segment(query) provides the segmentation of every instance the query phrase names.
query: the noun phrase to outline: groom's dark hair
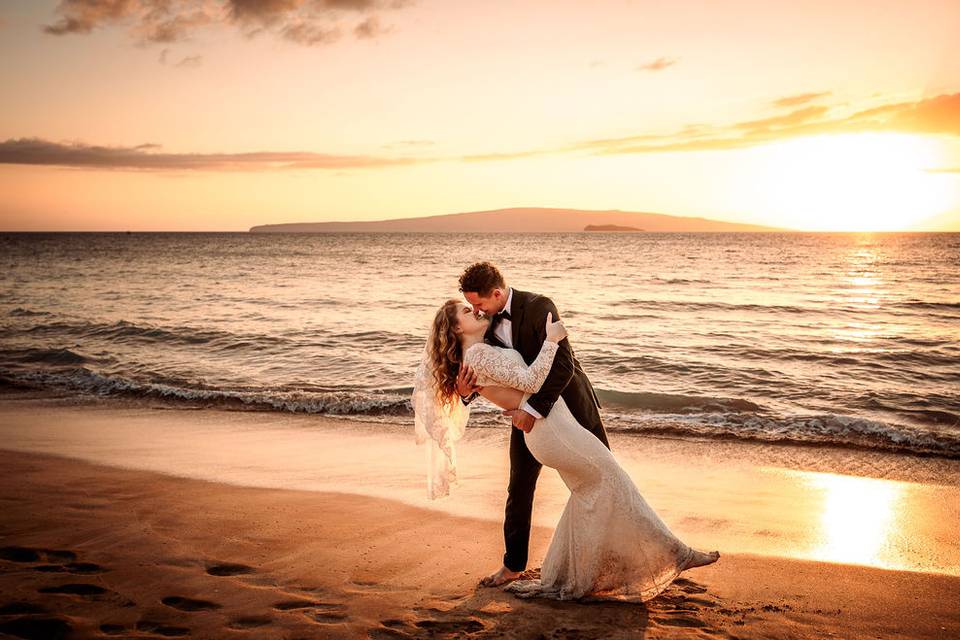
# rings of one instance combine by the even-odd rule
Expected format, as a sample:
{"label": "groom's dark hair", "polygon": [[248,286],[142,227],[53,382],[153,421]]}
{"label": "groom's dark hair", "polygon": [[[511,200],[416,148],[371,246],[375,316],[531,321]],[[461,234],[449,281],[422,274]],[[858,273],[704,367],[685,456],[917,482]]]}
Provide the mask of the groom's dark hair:
{"label": "groom's dark hair", "polygon": [[497,267],[489,262],[484,261],[469,266],[461,275],[459,279],[459,292],[474,292],[483,297],[487,297],[494,288],[506,288],[504,279]]}

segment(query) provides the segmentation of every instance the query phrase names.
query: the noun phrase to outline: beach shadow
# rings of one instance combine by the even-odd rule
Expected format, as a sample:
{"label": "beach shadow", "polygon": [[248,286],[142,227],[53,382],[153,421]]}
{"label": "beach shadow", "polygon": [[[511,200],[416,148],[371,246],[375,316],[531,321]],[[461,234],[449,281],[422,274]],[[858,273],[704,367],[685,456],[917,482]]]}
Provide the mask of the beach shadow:
{"label": "beach shadow", "polygon": [[[369,631],[369,637],[378,639],[393,638],[509,638],[526,637],[556,640],[626,638],[644,638],[648,632],[658,637],[672,629],[678,633],[685,629],[710,634],[722,634],[721,629],[713,623],[714,613],[722,607],[722,602],[710,593],[706,587],[692,580],[680,578],[655,599],[644,603],[598,598],[564,601],[540,598],[519,598],[501,588],[476,588],[470,593],[438,595],[426,600],[426,605],[414,609],[405,617],[380,620],[380,626]],[[525,572],[522,578],[527,579],[538,577],[538,571]]]}

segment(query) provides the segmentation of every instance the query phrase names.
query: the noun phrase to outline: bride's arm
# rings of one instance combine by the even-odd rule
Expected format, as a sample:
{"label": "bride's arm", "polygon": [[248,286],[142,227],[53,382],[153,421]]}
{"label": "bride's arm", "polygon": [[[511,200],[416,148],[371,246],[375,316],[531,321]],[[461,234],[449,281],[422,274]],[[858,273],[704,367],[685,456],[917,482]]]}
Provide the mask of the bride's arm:
{"label": "bride's arm", "polygon": [[505,410],[519,409],[523,398],[523,392],[518,389],[499,386],[484,386],[480,393],[487,400]]}
{"label": "bride's arm", "polygon": [[476,344],[469,348],[465,355],[465,362],[480,375],[491,380],[496,384],[531,393],[538,391],[549,374],[558,346],[556,342],[548,340],[543,343],[537,358],[528,366],[516,361],[504,352],[487,344]]}

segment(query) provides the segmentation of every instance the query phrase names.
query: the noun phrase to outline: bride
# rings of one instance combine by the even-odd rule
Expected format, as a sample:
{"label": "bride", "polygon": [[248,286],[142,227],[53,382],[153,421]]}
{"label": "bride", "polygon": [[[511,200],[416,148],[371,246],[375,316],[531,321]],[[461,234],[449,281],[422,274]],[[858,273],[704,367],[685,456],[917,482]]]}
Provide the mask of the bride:
{"label": "bride", "polygon": [[[692,549],[675,537],[640,494],[635,484],[600,440],[581,426],[560,397],[547,416],[537,420],[533,429],[524,436],[529,450],[539,462],[557,470],[571,493],[544,559],[539,580],[518,580],[505,587],[519,596],[573,599],[587,596],[647,601],[660,593],[684,570],[717,562],[719,552],[706,553]],[[462,364],[475,370],[483,397],[505,410],[517,409],[540,388],[549,373],[560,342],[568,335],[561,321],[546,317],[546,338],[536,359],[528,367],[519,352],[486,344],[482,341],[489,321],[458,300],[449,300],[437,311],[418,371],[414,395],[418,441],[432,440],[428,455],[431,470],[428,477],[431,496],[445,495],[456,478],[456,457],[453,443],[461,436],[470,410],[460,402],[455,380]]]}

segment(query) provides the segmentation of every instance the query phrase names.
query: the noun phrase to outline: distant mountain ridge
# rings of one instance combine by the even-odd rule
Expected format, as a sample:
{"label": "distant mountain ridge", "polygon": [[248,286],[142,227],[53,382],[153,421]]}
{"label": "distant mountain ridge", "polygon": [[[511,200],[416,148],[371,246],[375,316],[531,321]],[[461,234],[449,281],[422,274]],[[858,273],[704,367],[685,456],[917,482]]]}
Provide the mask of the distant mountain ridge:
{"label": "distant mountain ridge", "polygon": [[259,225],[250,228],[250,233],[380,232],[502,232],[525,233],[560,232],[583,232],[588,225],[628,227],[640,228],[647,232],[731,232],[742,231],[769,232],[786,231],[786,229],[756,225],[726,222],[697,217],[687,217],[645,212],[629,212],[618,210],[588,210],[534,207],[530,208],[513,208],[377,221],[296,223]]}

